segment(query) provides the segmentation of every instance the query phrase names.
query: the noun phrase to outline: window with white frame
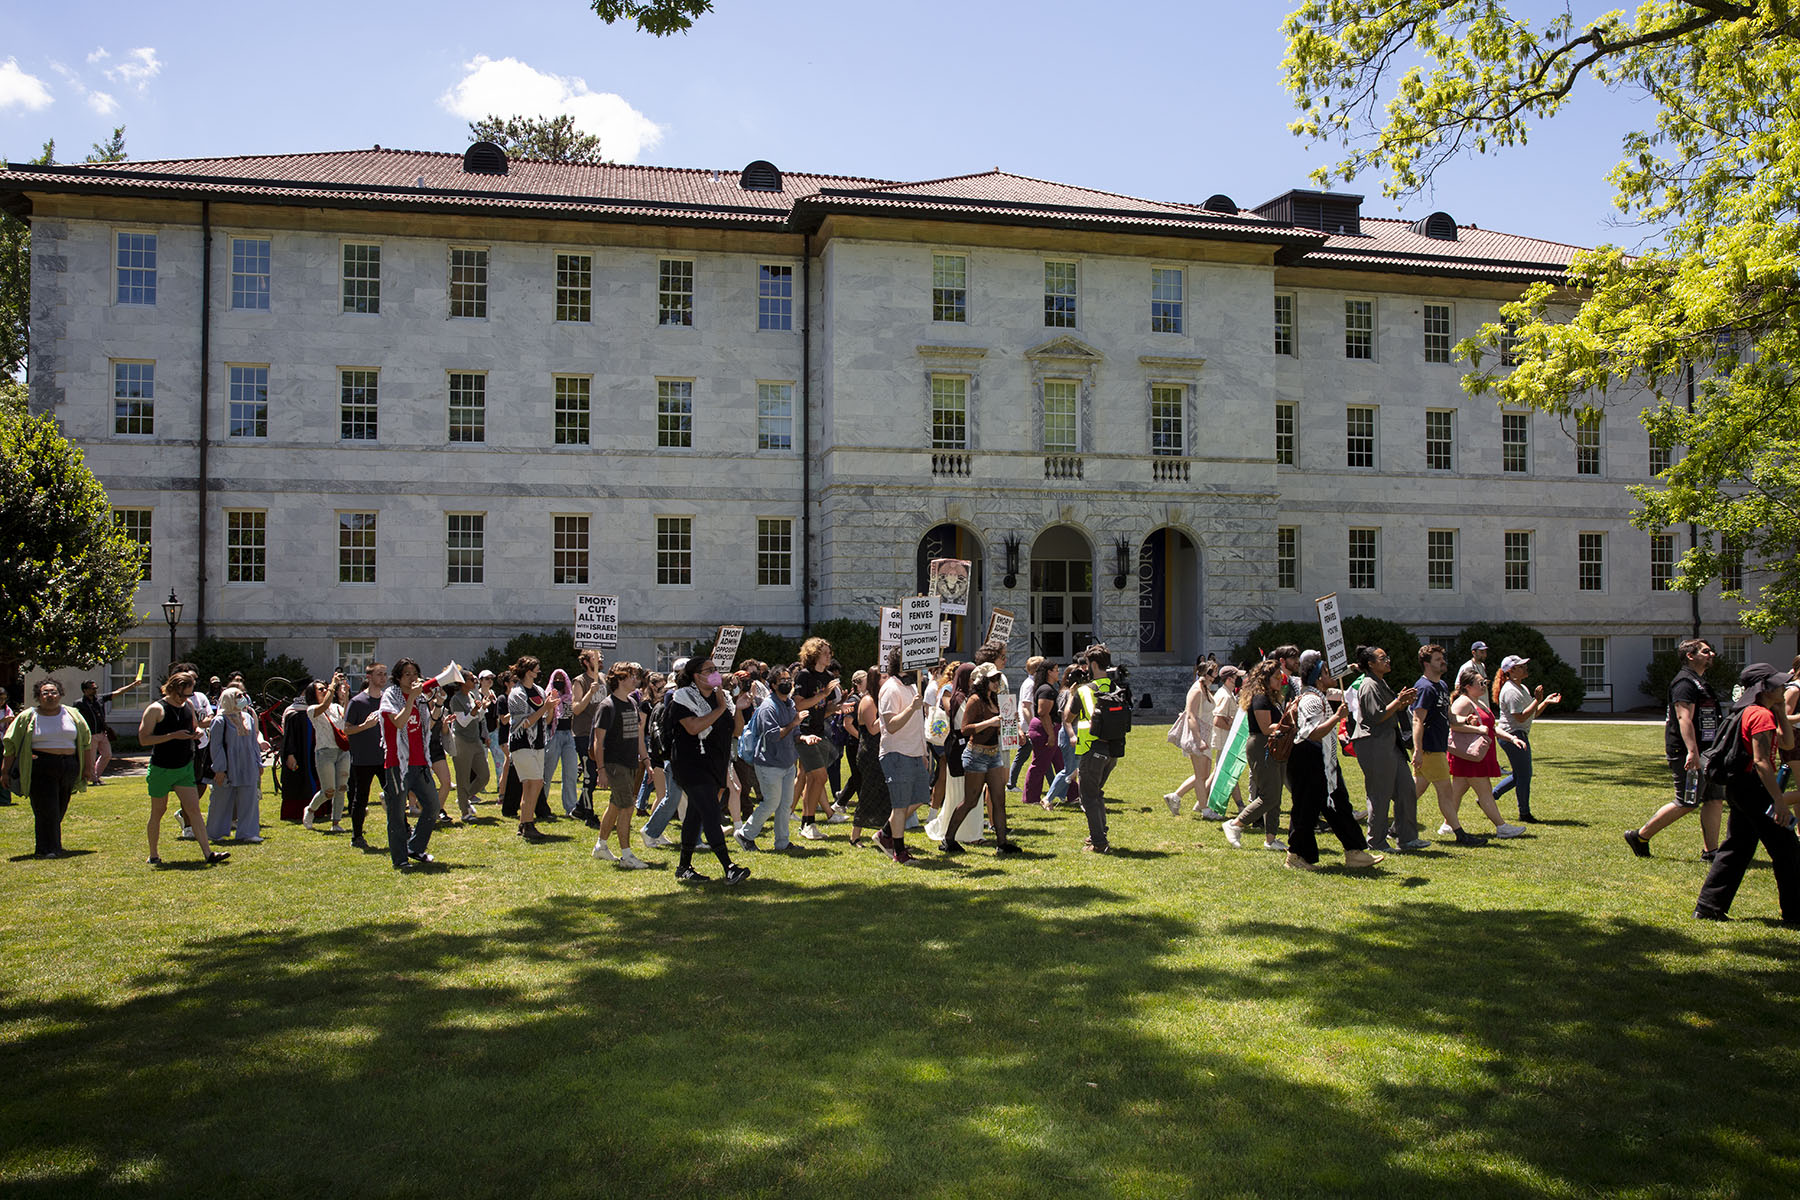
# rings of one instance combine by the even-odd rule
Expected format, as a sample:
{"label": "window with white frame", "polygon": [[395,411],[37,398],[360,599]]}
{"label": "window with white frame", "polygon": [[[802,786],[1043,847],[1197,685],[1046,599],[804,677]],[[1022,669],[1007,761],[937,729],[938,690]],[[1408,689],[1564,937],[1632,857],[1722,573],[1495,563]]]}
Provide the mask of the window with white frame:
{"label": "window with white frame", "polygon": [[342,312],[357,314],[378,314],[380,310],[382,249],[381,244],[347,243],[342,246]]}
{"label": "window with white frame", "polygon": [[691,326],[693,322],[694,292],[694,264],[692,260],[670,259],[658,259],[658,324],[662,326]]}
{"label": "window with white frame", "polygon": [[153,642],[149,639],[124,641],[122,652],[109,663],[107,691],[115,691],[139,679],[141,674],[147,678],[150,674]]}
{"label": "window with white frame", "polygon": [[1379,581],[1379,530],[1372,528],[1350,528],[1347,534],[1347,583],[1350,590],[1377,590]]}
{"label": "window with white frame", "polygon": [[1672,589],[1675,570],[1675,536],[1671,534],[1651,534],[1650,539],[1650,587],[1653,592],[1666,592]]}
{"label": "window with white frame", "polygon": [[1452,306],[1426,303],[1423,308],[1424,361],[1428,363],[1447,363],[1451,362],[1452,338]]}
{"label": "window with white frame", "polygon": [[758,383],[757,444],[759,450],[790,451],[793,447],[793,385],[788,383]]}
{"label": "window with white frame", "polygon": [[1178,268],[1151,268],[1151,332],[1179,334],[1184,331],[1184,271]]}
{"label": "window with white frame", "polygon": [[968,446],[967,402],[968,380],[965,376],[935,375],[931,377],[931,404],[932,450],[966,450]]}
{"label": "window with white frame", "polygon": [[1596,690],[1605,688],[1608,682],[1607,659],[1607,639],[1603,637],[1584,637],[1579,638],[1579,675],[1585,690]]}
{"label": "window with white frame", "polygon": [[560,323],[590,323],[592,318],[592,255],[559,252],[555,257],[554,320]]}
{"label": "window with white frame", "polygon": [[1074,328],[1077,323],[1078,268],[1075,262],[1047,261],[1044,265],[1044,323],[1046,327]]}
{"label": "window with white frame", "polygon": [[1503,578],[1504,590],[1511,592],[1530,591],[1532,587],[1533,557],[1533,533],[1529,531],[1505,531],[1503,535]]}
{"label": "window with white frame", "polygon": [[1667,445],[1659,444],[1655,435],[1651,434],[1649,438],[1648,450],[1649,472],[1652,476],[1658,476],[1669,470],[1673,463],[1673,448]]}
{"label": "window with white frame", "polygon": [[1652,635],[1651,640],[1651,649],[1653,655],[1668,653],[1672,654],[1676,652],[1681,638],[1671,635]]}
{"label": "window with white frame", "polygon": [[933,255],[932,318],[933,322],[967,323],[967,257],[962,255]]}
{"label": "window with white frame", "polygon": [[117,435],[152,436],[155,432],[155,366],[154,362],[113,360],[114,402],[113,430]]}
{"label": "window with white frame", "polygon": [[228,435],[233,438],[266,438],[268,434],[268,385],[269,367],[265,365],[230,365],[228,380]]}
{"label": "window with white frame", "polygon": [[1744,586],[1743,566],[1744,562],[1744,552],[1742,546],[1729,539],[1724,539],[1721,546],[1719,569],[1720,586],[1722,591],[1730,593],[1741,593]]}
{"label": "window with white frame", "polygon": [[1427,590],[1455,591],[1457,586],[1457,530],[1427,530]]}
{"label": "window with white frame", "polygon": [[485,513],[447,513],[446,517],[447,585],[477,585],[484,583],[485,545]]}
{"label": "window with white frame", "polygon": [[789,331],[793,329],[793,268],[788,265],[763,264],[759,267],[758,290],[758,330]]}
{"label": "window with white frame", "polygon": [[1723,636],[1720,655],[1721,664],[1729,675],[1736,676],[1741,672],[1746,664],[1748,651],[1748,636],[1735,634]]}
{"label": "window with white frame", "polygon": [[1600,475],[1602,471],[1602,434],[1601,419],[1599,413],[1591,413],[1577,417],[1575,437],[1576,449],[1576,470],[1579,475]]}
{"label": "window with white frame", "polygon": [[1503,319],[1501,323],[1503,328],[1499,341],[1500,366],[1509,368],[1517,365],[1519,340],[1516,322]]}
{"label": "window with white frame", "polygon": [[488,289],[488,250],[484,248],[451,247],[449,262],[449,314],[451,318],[485,319],[487,315]]}
{"label": "window with white frame", "polygon": [[1151,386],[1151,454],[1161,456],[1180,456],[1186,454],[1185,433],[1185,407],[1186,389],[1182,385],[1165,385]]}
{"label": "window with white frame", "polygon": [[481,443],[485,441],[485,373],[452,372],[448,374],[448,435],[450,443]]}
{"label": "window with white frame", "polygon": [[149,232],[123,231],[116,234],[116,299],[118,304],[151,305],[156,304],[157,282],[157,234]]}
{"label": "window with white frame", "polygon": [[231,242],[232,262],[230,307],[235,310],[266,310],[270,309],[271,281],[271,243],[269,239],[233,238]]}
{"label": "window with white frame", "polygon": [[759,518],[757,522],[757,585],[762,586],[792,586],[793,522],[790,518]]}
{"label": "window with white frame", "polygon": [[1364,299],[1347,299],[1345,303],[1345,355],[1348,360],[1374,360],[1374,330],[1373,301]]}
{"label": "window with white frame", "polygon": [[1605,590],[1605,534],[1601,532],[1579,532],[1577,538],[1578,591],[1601,592]]}
{"label": "window with white frame", "polygon": [[554,515],[552,519],[553,565],[553,585],[585,585],[589,582],[590,518],[584,514]]}
{"label": "window with white frame", "polygon": [[152,577],[152,550],[153,510],[148,508],[131,508],[115,507],[114,512],[115,524],[119,532],[142,547],[141,581],[148,582]]}
{"label": "window with white frame", "polygon": [[1530,438],[1529,415],[1520,413],[1502,413],[1501,418],[1502,471],[1510,473],[1528,473],[1530,468]]}
{"label": "window with white frame", "polygon": [[1375,407],[1352,405],[1346,407],[1346,467],[1354,469],[1373,469],[1376,464],[1376,442],[1377,416]]}
{"label": "window with white frame", "polygon": [[1291,403],[1276,403],[1275,410],[1274,458],[1278,466],[1296,466],[1296,406]]}
{"label": "window with white frame", "polygon": [[1276,530],[1276,586],[1282,590],[1299,590],[1298,554],[1299,530],[1294,526],[1279,526]]}
{"label": "window with white frame", "polygon": [[1439,471],[1453,471],[1455,464],[1455,411],[1446,409],[1432,409],[1425,412],[1425,465],[1428,470]]}
{"label": "window with white frame", "polygon": [[373,584],[377,582],[377,514],[373,512],[338,512],[338,576],[340,584]]}
{"label": "window with white frame", "polygon": [[692,380],[659,380],[657,408],[657,444],[659,448],[691,448],[693,412],[692,401]]}
{"label": "window with white frame", "polygon": [[1287,293],[1275,293],[1274,298],[1273,350],[1275,354],[1289,357],[1296,355],[1295,295]]}
{"label": "window with white frame", "polygon": [[226,557],[227,583],[266,583],[266,512],[259,510],[226,510]]}
{"label": "window with white frame", "polygon": [[369,665],[377,660],[377,639],[339,639],[335,644],[337,668],[346,675],[353,687],[360,687],[365,679]]}
{"label": "window with white frame", "polygon": [[340,370],[340,440],[374,441],[378,436],[378,370],[353,368]]}
{"label": "window with white frame", "polygon": [[659,586],[687,586],[692,584],[692,516],[657,516],[656,521],[656,581]]}
{"label": "window with white frame", "polygon": [[586,376],[555,375],[553,379],[554,419],[553,441],[557,445],[588,445],[590,441],[591,399],[591,378]]}
{"label": "window with white frame", "polygon": [[1071,454],[1078,452],[1078,405],[1079,385],[1077,381],[1052,379],[1043,381],[1043,449],[1046,453]]}

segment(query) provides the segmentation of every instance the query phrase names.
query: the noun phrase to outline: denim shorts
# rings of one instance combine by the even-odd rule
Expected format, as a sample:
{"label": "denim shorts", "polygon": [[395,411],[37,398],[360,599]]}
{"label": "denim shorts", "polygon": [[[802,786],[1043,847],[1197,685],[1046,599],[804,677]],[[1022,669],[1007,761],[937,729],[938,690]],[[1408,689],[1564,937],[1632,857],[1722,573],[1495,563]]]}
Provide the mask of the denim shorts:
{"label": "denim shorts", "polygon": [[880,755],[880,766],[890,794],[890,808],[895,809],[910,808],[928,803],[930,796],[930,775],[925,758],[894,753]]}
{"label": "denim shorts", "polygon": [[962,752],[962,764],[965,774],[980,774],[1002,766],[1004,762],[1003,754],[997,745],[990,750],[968,743]]}

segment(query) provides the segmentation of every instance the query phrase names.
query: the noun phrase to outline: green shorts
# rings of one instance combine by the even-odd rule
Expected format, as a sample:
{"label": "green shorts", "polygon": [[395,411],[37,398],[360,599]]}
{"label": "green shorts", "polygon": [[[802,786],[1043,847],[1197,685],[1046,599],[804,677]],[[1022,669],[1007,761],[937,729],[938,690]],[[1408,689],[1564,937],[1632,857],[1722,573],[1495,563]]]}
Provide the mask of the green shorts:
{"label": "green shorts", "polygon": [[635,771],[628,767],[613,763],[604,763],[604,769],[608,784],[610,805],[617,808],[632,808],[635,804],[637,785],[637,776]]}
{"label": "green shorts", "polygon": [[152,798],[167,796],[173,793],[177,787],[192,789],[196,788],[196,777],[192,762],[178,767],[168,767],[153,765],[149,767],[146,781],[148,794]]}

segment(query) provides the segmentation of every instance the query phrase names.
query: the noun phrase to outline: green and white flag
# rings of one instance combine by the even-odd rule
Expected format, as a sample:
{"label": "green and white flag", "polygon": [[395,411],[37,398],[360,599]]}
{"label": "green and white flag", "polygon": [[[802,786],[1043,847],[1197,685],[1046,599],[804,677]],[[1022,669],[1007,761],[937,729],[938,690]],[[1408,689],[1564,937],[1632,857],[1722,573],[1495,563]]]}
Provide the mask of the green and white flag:
{"label": "green and white flag", "polygon": [[1219,752],[1212,785],[1208,797],[1208,806],[1214,813],[1223,814],[1227,812],[1229,798],[1245,769],[1249,727],[1247,710],[1240,709],[1235,716],[1226,738],[1224,746]]}

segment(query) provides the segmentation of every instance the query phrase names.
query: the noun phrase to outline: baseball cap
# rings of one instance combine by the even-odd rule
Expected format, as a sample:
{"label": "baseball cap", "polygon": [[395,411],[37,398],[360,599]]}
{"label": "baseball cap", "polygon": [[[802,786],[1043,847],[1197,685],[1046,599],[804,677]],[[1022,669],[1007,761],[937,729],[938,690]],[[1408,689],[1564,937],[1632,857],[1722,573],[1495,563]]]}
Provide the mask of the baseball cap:
{"label": "baseball cap", "polygon": [[1528,664],[1531,660],[1526,657],[1514,655],[1509,655],[1504,658],[1501,663],[1500,668],[1502,672],[1509,671],[1515,667]]}
{"label": "baseball cap", "polygon": [[1785,687],[1789,680],[1789,674],[1768,663],[1752,663],[1745,666],[1739,675],[1739,683],[1746,697],[1768,690]]}
{"label": "baseball cap", "polygon": [[685,670],[689,663],[689,658],[685,657],[674,659],[671,665],[671,674],[680,674]]}
{"label": "baseball cap", "polygon": [[479,674],[478,678],[490,679],[495,678],[495,673],[491,670],[487,670],[483,669]]}
{"label": "baseball cap", "polygon": [[1488,648],[1487,644],[1483,641],[1476,641],[1470,646],[1471,651],[1484,650]]}

